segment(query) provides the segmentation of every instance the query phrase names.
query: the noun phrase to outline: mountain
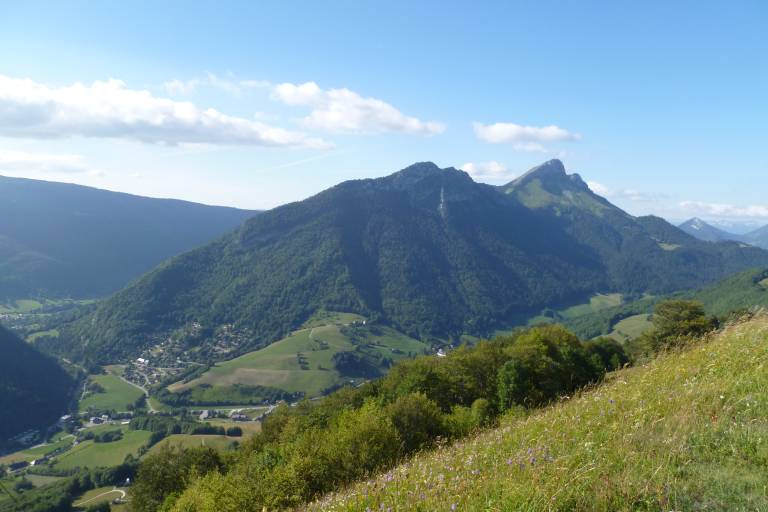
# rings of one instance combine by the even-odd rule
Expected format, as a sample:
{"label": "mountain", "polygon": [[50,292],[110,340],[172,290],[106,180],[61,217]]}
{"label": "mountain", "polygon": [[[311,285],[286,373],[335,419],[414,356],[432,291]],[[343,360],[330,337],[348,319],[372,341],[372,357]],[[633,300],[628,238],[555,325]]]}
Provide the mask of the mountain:
{"label": "mountain", "polygon": [[[464,172],[453,168],[441,169],[431,163],[419,163],[384,178],[347,181],[303,201],[282,206],[248,220],[239,229],[207,245],[167,261],[97,307],[95,311],[63,329],[61,338],[47,348],[82,360],[106,362],[130,359],[143,350],[154,348],[153,353],[186,353],[201,360],[228,357],[267,345],[296,328],[318,310],[357,312],[376,322],[388,324],[413,337],[454,339],[463,333],[484,334],[548,305],[576,303],[597,292],[648,293],[659,294],[697,287],[750,267],[768,266],[768,252],[730,242],[713,244],[699,241],[657,217],[633,217],[592,192],[578,175],[567,175],[561,161],[552,160],[501,188],[476,183]],[[222,338],[237,340],[232,349],[223,350]]]}
{"label": "mountain", "polygon": [[0,422],[0,447],[10,437],[32,428],[46,427],[54,423],[67,409],[74,384],[73,379],[52,359],[40,353],[31,346],[23,341],[10,331],[0,326],[0,403],[0,409],[3,418]]}
{"label": "mountain", "polygon": [[730,240],[735,241],[741,241],[744,237],[727,232],[716,227],[706,222],[699,218],[693,218],[677,226],[682,230],[692,236],[704,241],[714,242]]}
{"label": "mountain", "polygon": [[92,298],[112,293],[169,257],[195,248],[233,229],[255,213],[231,208],[215,207],[174,200],[154,199],[74,185],[16,178],[0,177],[0,300],[41,296],[52,297]]}
{"label": "mountain", "polygon": [[753,231],[747,234],[742,237],[744,241],[751,244],[768,250],[768,225]]}

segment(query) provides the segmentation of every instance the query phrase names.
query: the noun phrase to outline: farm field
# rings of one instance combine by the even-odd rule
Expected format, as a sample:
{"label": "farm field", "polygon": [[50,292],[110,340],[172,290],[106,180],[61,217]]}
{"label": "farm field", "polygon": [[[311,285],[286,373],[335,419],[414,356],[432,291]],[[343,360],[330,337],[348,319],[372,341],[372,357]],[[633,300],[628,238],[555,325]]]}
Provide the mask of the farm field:
{"label": "farm field", "polygon": [[73,440],[73,437],[66,437],[49,444],[34,447],[23,450],[0,457],[0,464],[7,464],[22,461],[32,461],[54,451],[55,450],[72,444]]}
{"label": "farm field", "polygon": [[91,440],[82,442],[57,458],[55,467],[59,469],[69,469],[79,467],[109,467],[121,464],[128,454],[136,455],[141,447],[149,440],[151,433],[147,431],[140,431],[130,430],[124,425],[105,425],[97,429],[92,429],[96,432],[103,430],[112,430],[119,429],[123,431],[124,437],[118,441],[107,443],[96,443]]}
{"label": "farm field", "polygon": [[[74,507],[81,508],[91,507],[104,502],[110,502],[113,500],[121,498],[128,498],[129,488],[117,488],[109,486],[111,487],[101,487],[88,491],[78,498],[74,500],[73,505]],[[124,508],[124,505],[115,506],[110,503],[112,510],[119,510]]]}
{"label": "farm field", "polygon": [[231,448],[234,443],[243,441],[247,437],[230,437],[218,435],[199,435],[178,434],[167,437],[156,444],[146,454],[151,454],[157,452],[164,446],[179,446],[185,448],[204,446],[222,451]]}
{"label": "farm field", "polygon": [[8,303],[0,304],[0,314],[21,313],[29,313],[34,311],[43,307],[42,303],[36,300],[28,299],[21,299]]}
{"label": "farm field", "polygon": [[216,365],[200,377],[187,383],[179,383],[169,386],[169,391],[178,392],[205,385],[216,388],[240,385],[273,387],[291,393],[300,392],[309,397],[320,396],[326,389],[347,381],[358,382],[362,380],[359,376],[344,375],[337,370],[333,358],[337,353],[356,351],[373,365],[386,359],[394,361],[424,353],[426,345],[387,327],[367,327],[361,340],[353,340],[342,332],[342,322],[358,321],[362,318],[348,313],[309,321],[308,326],[333,319],[335,323],[312,327],[305,327],[264,348]]}
{"label": "farm field", "polygon": [[79,402],[78,407],[80,412],[86,411],[90,408],[102,410],[107,409],[111,409],[119,411],[123,411],[127,410],[127,405],[132,404],[144,394],[140,389],[125,382],[118,377],[114,368],[110,368],[108,373],[104,375],[93,375],[88,378],[96,383],[104,389],[104,393],[95,393],[91,394]]}
{"label": "farm field", "polygon": [[650,314],[640,314],[631,316],[620,321],[615,324],[612,331],[608,336],[621,343],[637,338],[653,326]]}
{"label": "farm field", "polygon": [[262,431],[261,430],[261,423],[256,421],[248,422],[239,422],[223,419],[217,419],[207,420],[204,423],[216,426],[221,426],[226,429],[234,427],[239,427],[243,432],[242,440]]}

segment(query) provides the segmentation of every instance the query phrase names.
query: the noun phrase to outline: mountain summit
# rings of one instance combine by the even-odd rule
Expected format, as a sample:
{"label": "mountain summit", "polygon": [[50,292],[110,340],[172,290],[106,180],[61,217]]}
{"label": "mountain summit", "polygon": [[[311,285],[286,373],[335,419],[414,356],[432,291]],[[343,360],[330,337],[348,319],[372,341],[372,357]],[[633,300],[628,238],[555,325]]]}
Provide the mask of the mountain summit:
{"label": "mountain summit", "polygon": [[414,337],[451,339],[463,333],[485,335],[543,307],[580,301],[597,292],[648,293],[658,294],[700,286],[736,271],[768,263],[768,253],[738,244],[709,244],[695,239],[656,217],[634,218],[590,191],[578,175],[567,175],[561,161],[551,160],[503,187],[474,183],[465,172],[420,162],[384,178],[347,181],[305,200],[276,208],[246,221],[238,230],[208,245],[169,260],[105,302],[90,315],[63,330],[53,349],[75,358],[105,362],[122,361],[145,349],[182,352],[192,358],[228,357],[269,344],[294,329],[319,310],[354,312],[393,326]]}

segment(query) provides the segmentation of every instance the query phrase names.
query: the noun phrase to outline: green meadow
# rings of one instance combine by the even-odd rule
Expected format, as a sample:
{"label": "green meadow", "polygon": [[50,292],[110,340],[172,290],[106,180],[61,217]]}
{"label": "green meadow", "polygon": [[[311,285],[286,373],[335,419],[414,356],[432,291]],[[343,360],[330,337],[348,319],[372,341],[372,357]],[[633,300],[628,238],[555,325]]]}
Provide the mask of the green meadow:
{"label": "green meadow", "polygon": [[95,433],[101,430],[112,430],[119,429],[123,431],[124,437],[120,440],[108,443],[96,443],[91,440],[82,442],[57,458],[55,467],[60,469],[107,467],[120,465],[128,454],[137,455],[140,448],[149,440],[151,433],[147,431],[141,431],[129,430],[127,425],[106,425],[92,429]]}
{"label": "green meadow", "polygon": [[122,380],[116,375],[111,373],[100,375],[93,375],[88,378],[103,388],[104,392],[90,394],[78,404],[79,411],[83,412],[91,408],[99,410],[109,410],[126,411],[128,405],[133,403],[143,395],[143,392],[138,388],[129,384]]}

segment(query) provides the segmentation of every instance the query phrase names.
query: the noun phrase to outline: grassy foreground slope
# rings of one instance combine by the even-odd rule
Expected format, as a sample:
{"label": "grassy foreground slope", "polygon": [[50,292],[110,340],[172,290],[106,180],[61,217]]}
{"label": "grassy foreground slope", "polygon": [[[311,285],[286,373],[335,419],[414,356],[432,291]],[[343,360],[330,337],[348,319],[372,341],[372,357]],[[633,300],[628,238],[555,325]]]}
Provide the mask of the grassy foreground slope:
{"label": "grassy foreground slope", "polygon": [[768,510],[768,316],[764,316],[727,328],[713,338],[688,349],[662,356],[648,365],[615,372],[600,386],[524,418],[507,416],[497,428],[464,442],[418,456],[388,473],[312,504],[308,509],[329,511],[376,510],[457,510],[462,511],[547,510]]}

